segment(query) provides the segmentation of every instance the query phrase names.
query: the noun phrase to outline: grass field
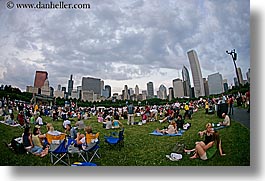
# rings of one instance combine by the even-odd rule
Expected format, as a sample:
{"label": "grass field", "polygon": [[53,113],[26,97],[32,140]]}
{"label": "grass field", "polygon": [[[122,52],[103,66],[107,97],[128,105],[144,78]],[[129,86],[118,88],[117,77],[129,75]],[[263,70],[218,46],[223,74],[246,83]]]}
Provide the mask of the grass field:
{"label": "grass field", "polygon": [[[166,155],[171,153],[175,143],[182,140],[188,148],[193,148],[196,141],[201,140],[197,133],[205,128],[206,123],[210,122],[214,122],[216,123],[222,120],[215,115],[208,115],[204,114],[204,110],[199,110],[198,112],[193,114],[193,118],[190,120],[185,120],[185,123],[189,121],[192,125],[190,129],[185,132],[182,136],[171,137],[167,136],[155,136],[148,134],[157,128],[162,128],[167,125],[167,123],[151,122],[141,126],[137,125],[131,126],[126,125],[127,120],[120,120],[124,124],[125,132],[124,146],[120,150],[116,148],[112,148],[104,142],[104,135],[109,135],[113,130],[106,130],[102,128],[102,124],[97,122],[95,117],[85,121],[85,124],[93,127],[94,132],[100,131],[100,148],[99,152],[102,159],[94,158],[93,162],[100,166],[250,166],[250,130],[234,120],[233,119],[229,128],[219,130],[220,136],[222,140],[222,146],[226,156],[222,157],[217,153],[212,159],[205,161],[198,159],[194,160],[190,160],[188,154],[183,154],[183,159],[178,161],[173,162],[166,158]],[[51,166],[50,157],[48,154],[45,158],[40,158],[30,154],[16,154],[2,143],[1,143],[0,150],[0,164],[8,166]],[[23,131],[23,128],[11,127],[0,123],[0,138],[1,142],[8,141],[9,143],[14,136],[20,137]],[[62,132],[62,121],[53,122],[54,128]],[[83,161],[75,155],[71,160],[72,163],[76,161]],[[52,122],[50,117],[44,117],[44,122]],[[44,125],[41,129],[43,134],[46,132]],[[136,116],[135,121],[140,120]]]}

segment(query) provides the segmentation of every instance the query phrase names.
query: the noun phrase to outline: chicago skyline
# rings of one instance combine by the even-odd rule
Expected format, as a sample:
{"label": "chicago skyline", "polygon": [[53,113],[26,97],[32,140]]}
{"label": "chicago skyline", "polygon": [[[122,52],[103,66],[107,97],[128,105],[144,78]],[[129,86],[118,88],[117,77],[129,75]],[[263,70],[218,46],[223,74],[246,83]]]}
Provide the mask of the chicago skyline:
{"label": "chicago skyline", "polygon": [[[140,89],[145,90],[146,83],[150,81],[154,82],[155,93],[161,84],[170,87],[173,79],[180,78],[180,72],[183,65],[189,68],[186,52],[191,49],[195,50],[199,54],[202,77],[206,77],[215,72],[220,72],[231,86],[235,73],[231,58],[226,54],[226,50],[236,49],[238,56],[237,64],[241,69],[244,79],[247,71],[250,66],[250,4],[249,0],[209,1],[170,1],[166,0],[162,2],[157,0],[151,1],[124,1],[118,0],[111,3],[104,1],[96,1],[91,4],[91,9],[87,11],[80,10],[72,11],[37,10],[25,11],[14,11],[3,8],[0,17],[1,22],[6,25],[0,27],[0,36],[1,40],[0,47],[0,83],[13,85],[25,91],[25,85],[32,85],[32,79],[36,70],[44,70],[49,72],[49,84],[54,88],[59,84],[68,89],[67,83],[70,73],[74,75],[75,85],[81,85],[82,77],[99,77],[112,87],[112,92],[120,92],[125,84],[133,88],[137,82]],[[1,7],[5,7],[5,1],[0,1]],[[191,84],[194,84],[191,75]],[[61,21],[65,19],[69,21]],[[57,20],[61,20],[59,24]]]}

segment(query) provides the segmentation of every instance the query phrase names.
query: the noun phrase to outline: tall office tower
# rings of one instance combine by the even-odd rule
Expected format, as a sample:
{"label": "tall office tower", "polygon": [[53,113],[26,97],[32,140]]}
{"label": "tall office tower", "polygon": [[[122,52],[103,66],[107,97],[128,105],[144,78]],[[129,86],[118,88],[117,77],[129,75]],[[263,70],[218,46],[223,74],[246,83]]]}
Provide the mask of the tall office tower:
{"label": "tall office tower", "polygon": [[82,86],[77,86],[78,98],[78,99],[82,99],[81,94],[82,96]]}
{"label": "tall office tower", "polygon": [[58,86],[57,91],[61,91],[61,85],[59,83]]}
{"label": "tall office tower", "polygon": [[73,76],[71,73],[70,80],[68,80],[68,95],[71,96],[71,93],[73,89],[73,86],[74,82],[72,78],[73,78]]}
{"label": "tall office tower", "polygon": [[237,70],[239,78],[239,83],[242,85],[244,85],[243,77],[242,74],[240,66],[239,68],[238,66]]}
{"label": "tall office tower", "polygon": [[223,82],[224,92],[227,92],[228,90],[228,84],[227,79],[224,79]]}
{"label": "tall office tower", "polygon": [[107,97],[108,96],[107,98],[111,97],[111,86],[109,85],[105,85],[105,89],[108,93]]}
{"label": "tall office tower", "polygon": [[102,90],[103,92],[104,89],[104,81],[102,80],[100,81],[101,91],[101,96],[103,96]]}
{"label": "tall office tower", "polygon": [[157,98],[163,99],[167,99],[167,91],[166,87],[162,84],[161,84],[158,91],[156,92],[158,92],[157,96],[159,97]]}
{"label": "tall office tower", "polygon": [[139,88],[137,84],[135,87],[135,93],[138,97],[139,93]]}
{"label": "tall office tower", "polygon": [[246,73],[247,81],[250,85],[250,67]]}
{"label": "tall office tower", "polygon": [[62,91],[65,92],[66,92],[66,87],[62,87]]}
{"label": "tall office tower", "polygon": [[184,92],[184,96],[191,97],[191,85],[190,81],[189,72],[188,70],[184,65],[182,71],[183,86]]}
{"label": "tall office tower", "polygon": [[170,101],[174,98],[174,94],[173,87],[169,87],[169,101]]}
{"label": "tall office tower", "polygon": [[129,98],[128,90],[128,86],[126,84],[124,87],[123,98],[123,100],[128,100]]}
{"label": "tall office tower", "polygon": [[36,71],[34,85],[35,88],[42,88],[44,85],[46,79],[48,79],[48,73],[45,71]]}
{"label": "tall office tower", "polygon": [[146,100],[147,98],[147,91],[146,90],[142,90],[142,100]]}
{"label": "tall office tower", "polygon": [[218,72],[219,73],[213,73],[215,74],[208,75],[208,79],[209,93],[210,95],[219,94],[224,92],[223,81],[222,75]]}
{"label": "tall office tower", "polygon": [[179,98],[184,96],[184,94],[183,83],[181,79],[178,78],[173,80],[173,84],[174,98]]}
{"label": "tall office tower", "polygon": [[206,78],[203,78],[204,88],[205,92],[205,96],[209,96],[209,89],[208,80],[207,82]]}
{"label": "tall office tower", "polygon": [[153,82],[148,82],[147,85],[147,98],[149,98],[149,99],[154,97],[154,89]]}
{"label": "tall office tower", "polygon": [[101,83],[100,79],[89,77],[83,77],[82,80],[82,91],[93,91],[95,95],[96,94],[100,96],[101,94]]}
{"label": "tall office tower", "polygon": [[204,96],[205,96],[205,92],[204,88],[202,75],[201,70],[200,64],[198,58],[196,51],[192,50],[191,50],[187,52],[190,65],[192,73],[193,80],[195,91],[195,97]]}
{"label": "tall office tower", "polygon": [[234,84],[235,86],[239,86],[238,80],[235,76],[234,78]]}

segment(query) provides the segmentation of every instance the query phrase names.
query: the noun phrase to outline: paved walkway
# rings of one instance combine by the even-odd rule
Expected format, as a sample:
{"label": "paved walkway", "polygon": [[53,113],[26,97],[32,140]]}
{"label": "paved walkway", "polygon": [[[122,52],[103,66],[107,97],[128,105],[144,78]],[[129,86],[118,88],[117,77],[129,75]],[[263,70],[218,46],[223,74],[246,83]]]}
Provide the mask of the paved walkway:
{"label": "paved walkway", "polygon": [[240,108],[236,108],[235,106],[234,110],[234,114],[230,116],[231,118],[232,119],[239,122],[248,128],[250,128],[250,113],[247,112],[247,109]]}

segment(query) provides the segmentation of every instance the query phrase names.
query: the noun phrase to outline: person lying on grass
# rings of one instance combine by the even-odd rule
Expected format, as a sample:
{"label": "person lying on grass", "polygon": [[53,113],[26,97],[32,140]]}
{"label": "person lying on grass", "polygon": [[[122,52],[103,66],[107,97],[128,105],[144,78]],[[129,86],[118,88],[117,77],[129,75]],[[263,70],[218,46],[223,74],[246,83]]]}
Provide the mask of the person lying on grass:
{"label": "person lying on grass", "polygon": [[185,149],[184,152],[188,153],[194,151],[194,155],[190,157],[190,159],[194,159],[199,158],[203,160],[206,160],[212,158],[215,154],[218,149],[221,156],[225,156],[227,154],[224,154],[221,145],[221,141],[219,135],[220,134],[213,130],[212,125],[213,124],[209,123],[207,124],[206,125],[206,130],[202,131],[201,130],[198,134],[202,137],[205,136],[204,139],[204,141],[197,142],[195,143],[196,145],[194,149],[188,150]]}
{"label": "person lying on grass", "polygon": [[157,132],[165,134],[174,134],[178,133],[176,123],[174,120],[172,120],[168,127],[165,129],[159,130],[159,128],[156,129]]}

